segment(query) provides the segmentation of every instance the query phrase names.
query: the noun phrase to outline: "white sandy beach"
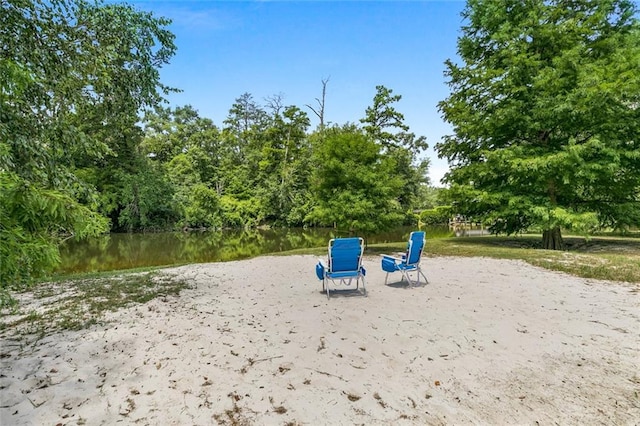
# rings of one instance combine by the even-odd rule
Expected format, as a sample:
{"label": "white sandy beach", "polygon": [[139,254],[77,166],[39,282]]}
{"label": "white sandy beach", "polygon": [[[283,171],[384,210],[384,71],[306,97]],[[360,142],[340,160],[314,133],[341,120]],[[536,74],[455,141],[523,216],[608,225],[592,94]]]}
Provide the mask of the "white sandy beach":
{"label": "white sandy beach", "polygon": [[318,258],[311,256],[261,257],[245,261],[191,265],[163,271],[188,280],[194,286],[177,297],[161,298],[107,315],[107,323],[82,331],[53,334],[27,346],[5,338],[0,349],[0,425],[98,425],[105,424],[176,425],[237,425],[444,424],[637,425],[640,421],[640,296],[637,285],[582,279],[533,267],[524,263],[483,258],[424,258],[423,265],[430,284],[412,289],[398,283],[401,274],[394,274],[387,287],[378,257],[366,258],[368,297],[346,293],[326,298],[313,271]]}

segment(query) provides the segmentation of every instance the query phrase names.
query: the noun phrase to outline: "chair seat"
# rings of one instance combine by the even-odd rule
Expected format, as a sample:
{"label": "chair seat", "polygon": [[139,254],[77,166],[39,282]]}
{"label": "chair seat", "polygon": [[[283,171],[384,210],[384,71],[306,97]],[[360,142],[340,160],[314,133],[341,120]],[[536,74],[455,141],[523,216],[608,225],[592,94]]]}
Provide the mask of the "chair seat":
{"label": "chair seat", "polygon": [[408,265],[400,264],[396,266],[398,266],[398,270],[403,270],[408,271],[417,269],[419,267],[416,265]]}
{"label": "chair seat", "polygon": [[325,273],[328,278],[346,278],[353,277],[353,278],[357,277],[361,275],[365,275],[365,271],[364,268],[359,269],[361,270],[351,271],[329,272]]}
{"label": "chair seat", "polygon": [[382,268],[385,272],[394,272],[402,270],[409,271],[414,270],[418,268],[416,264],[409,265],[402,263],[397,263],[393,258],[389,257],[384,257],[381,264]]}

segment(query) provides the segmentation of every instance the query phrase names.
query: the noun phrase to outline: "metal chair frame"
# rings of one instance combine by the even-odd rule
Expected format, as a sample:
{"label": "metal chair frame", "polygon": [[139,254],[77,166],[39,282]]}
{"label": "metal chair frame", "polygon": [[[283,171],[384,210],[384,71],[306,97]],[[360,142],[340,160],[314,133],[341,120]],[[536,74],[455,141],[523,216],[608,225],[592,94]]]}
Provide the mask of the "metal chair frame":
{"label": "metal chair frame", "polygon": [[[356,290],[360,289],[360,281],[362,281],[362,291],[365,296],[367,295],[365,284],[365,270],[362,263],[364,248],[364,242],[363,238],[357,237],[352,238],[342,238],[330,239],[328,246],[328,263],[326,266],[321,258],[319,262],[323,269],[322,273],[323,291],[327,293],[327,298],[330,298],[329,280],[338,285],[351,286],[354,279],[356,283]],[[355,259],[348,259],[349,267],[345,267],[344,263],[344,259],[337,260],[335,255],[334,250],[338,251],[341,250],[341,246],[355,245],[355,240],[358,240],[359,248],[359,253],[356,252],[357,256],[357,263]],[[347,249],[351,251],[354,249],[350,247]],[[357,265],[354,270],[353,265]]]}
{"label": "metal chair frame", "polygon": [[[410,234],[407,250],[401,257],[386,255],[382,254],[382,269],[387,273],[385,279],[385,286],[387,283],[389,274],[397,271],[401,272],[403,278],[410,286],[415,285],[420,285],[420,275],[424,278],[426,284],[430,283],[422,271],[420,265],[423,250],[426,242],[424,231],[415,231]],[[415,283],[411,279],[409,272],[416,272],[416,277]]]}

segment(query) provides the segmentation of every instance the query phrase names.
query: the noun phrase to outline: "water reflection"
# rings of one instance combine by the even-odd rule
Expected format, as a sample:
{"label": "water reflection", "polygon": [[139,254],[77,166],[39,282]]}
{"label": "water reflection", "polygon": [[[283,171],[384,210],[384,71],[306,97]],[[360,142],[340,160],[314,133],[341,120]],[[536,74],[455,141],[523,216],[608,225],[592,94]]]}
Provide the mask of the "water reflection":
{"label": "water reflection", "polygon": [[[305,248],[325,247],[329,239],[336,237],[344,237],[350,235],[331,229],[313,229],[232,230],[219,232],[162,233],[140,234],[112,234],[83,241],[68,240],[61,248],[62,263],[57,273],[73,273],[103,271],[175,264],[195,263],[225,261],[243,259],[265,254]],[[408,240],[408,234],[416,228],[404,227],[387,232],[370,235],[363,235],[367,244],[386,243]],[[427,228],[427,238],[440,238],[452,236],[453,232],[446,227]]]}

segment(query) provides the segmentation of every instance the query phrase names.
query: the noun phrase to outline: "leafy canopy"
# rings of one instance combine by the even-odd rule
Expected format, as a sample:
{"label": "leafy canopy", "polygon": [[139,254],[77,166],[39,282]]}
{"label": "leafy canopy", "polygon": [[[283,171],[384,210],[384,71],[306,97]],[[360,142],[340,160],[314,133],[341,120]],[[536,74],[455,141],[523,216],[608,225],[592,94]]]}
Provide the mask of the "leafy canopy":
{"label": "leafy canopy", "polygon": [[469,0],[463,14],[465,21],[458,43],[461,65],[447,60],[445,69],[452,94],[438,105],[445,119],[453,125],[454,134],[447,136],[436,147],[439,155],[449,160],[451,170],[446,177],[455,208],[460,213],[489,220],[495,232],[514,233],[534,226],[555,233],[548,248],[561,247],[560,227],[587,232],[598,226],[624,227],[640,223],[640,38],[636,5],[628,0]]}
{"label": "leafy canopy", "polygon": [[325,129],[314,146],[312,162],[314,169],[311,182],[311,191],[317,201],[312,211],[307,217],[307,222],[327,226],[336,226],[342,229],[369,232],[399,224],[403,217],[397,197],[403,182],[393,172],[393,162],[380,154],[380,146],[360,130],[350,125]]}
{"label": "leafy canopy", "polygon": [[173,35],[164,28],[170,21],[155,18],[149,13],[136,11],[129,5],[90,3],[79,0],[8,0],[3,2],[0,23],[0,134],[0,289],[5,289],[45,271],[57,263],[57,244],[64,235],[94,235],[108,230],[108,221],[94,212],[97,205],[92,187],[77,177],[79,168],[128,151],[120,149],[129,134],[134,133],[138,110],[156,104],[168,89],[160,83],[158,68],[174,54]]}

